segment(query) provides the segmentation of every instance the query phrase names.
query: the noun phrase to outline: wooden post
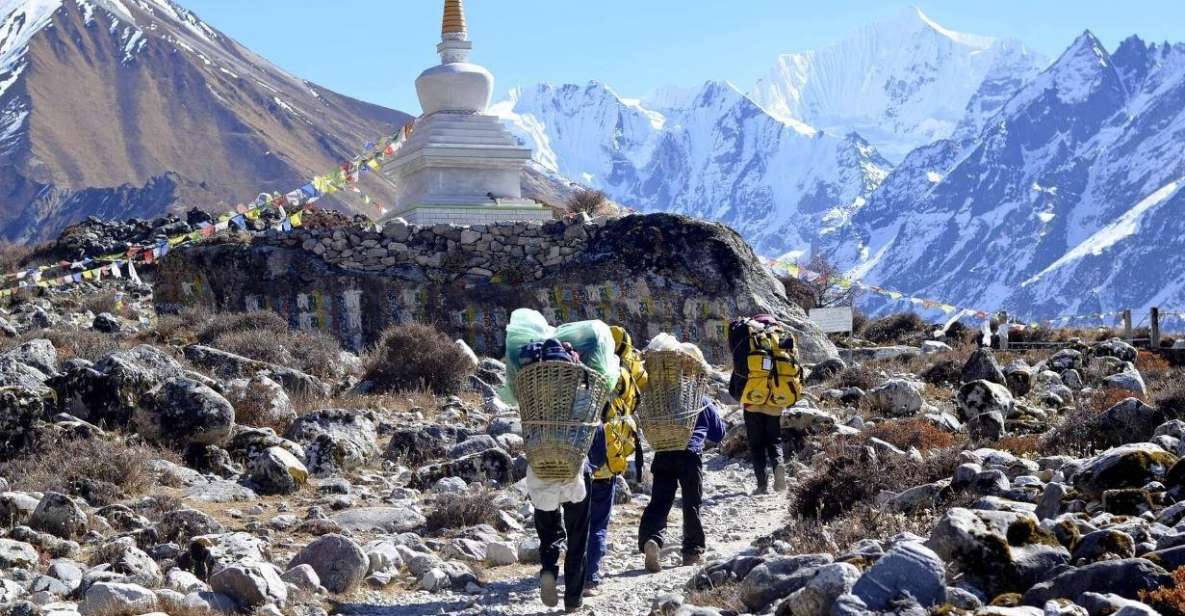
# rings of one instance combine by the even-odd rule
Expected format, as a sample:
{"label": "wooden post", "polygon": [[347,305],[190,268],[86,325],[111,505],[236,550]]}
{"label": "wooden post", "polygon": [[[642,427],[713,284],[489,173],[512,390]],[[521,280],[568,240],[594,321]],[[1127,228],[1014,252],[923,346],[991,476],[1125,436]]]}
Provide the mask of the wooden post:
{"label": "wooden post", "polygon": [[1006,311],[1001,311],[1001,321],[1002,321],[998,330],[998,337],[1001,351],[1009,351],[1009,339],[1010,329],[1009,316]]}
{"label": "wooden post", "polygon": [[1122,314],[1124,333],[1124,337],[1130,344],[1134,339],[1134,335],[1132,317],[1132,313],[1130,309],[1125,309]]}
{"label": "wooden post", "polygon": [[1160,348],[1161,335],[1160,332],[1160,312],[1158,307],[1152,307],[1150,317],[1150,326],[1151,348],[1155,350]]}

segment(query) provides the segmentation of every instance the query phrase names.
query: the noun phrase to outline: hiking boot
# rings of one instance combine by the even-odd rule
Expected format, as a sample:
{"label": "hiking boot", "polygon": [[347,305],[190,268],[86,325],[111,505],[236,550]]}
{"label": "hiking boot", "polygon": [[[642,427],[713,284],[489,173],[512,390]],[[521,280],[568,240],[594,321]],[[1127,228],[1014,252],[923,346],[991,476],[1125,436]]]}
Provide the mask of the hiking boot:
{"label": "hiking boot", "polygon": [[786,483],[785,466],[780,466],[774,469],[774,490],[777,492],[783,492],[786,488]]}
{"label": "hiking boot", "polygon": [[587,584],[582,595],[586,598],[591,598],[600,596],[602,592],[599,587],[599,583],[597,584]]}
{"label": "hiking boot", "polygon": [[655,540],[651,539],[646,542],[644,546],[645,560],[645,567],[647,571],[654,573],[662,571],[661,556],[661,548]]}
{"label": "hiking boot", "polygon": [[769,493],[767,485],[762,484],[758,484],[757,488],[753,494],[756,496],[765,495]]}
{"label": "hiking boot", "polygon": [[583,608],[583,600],[578,598],[575,602],[571,602],[565,601],[565,613],[575,613]]}
{"label": "hiking boot", "polygon": [[545,606],[550,608],[558,606],[559,598],[557,588],[557,583],[556,574],[549,572],[543,572],[540,577],[541,600]]}
{"label": "hiking boot", "polygon": [[683,566],[695,566],[701,564],[703,561],[703,555],[699,553],[684,553],[682,557],[683,559]]}

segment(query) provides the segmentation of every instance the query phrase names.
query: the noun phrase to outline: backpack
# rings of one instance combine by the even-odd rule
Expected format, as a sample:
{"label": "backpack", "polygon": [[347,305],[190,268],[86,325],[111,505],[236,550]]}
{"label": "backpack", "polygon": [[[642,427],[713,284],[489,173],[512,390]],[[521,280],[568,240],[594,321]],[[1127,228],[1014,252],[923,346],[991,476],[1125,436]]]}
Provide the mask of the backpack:
{"label": "backpack", "polygon": [[621,362],[621,370],[618,384],[605,408],[603,417],[607,454],[607,464],[593,474],[595,478],[602,479],[621,474],[628,468],[629,459],[635,453],[637,428],[633,415],[641,398],[641,391],[647,380],[647,375],[641,355],[633,348],[631,339],[625,330],[614,325],[611,329],[616,345],[615,352]]}
{"label": "backpack", "polygon": [[799,400],[803,389],[800,382],[801,368],[797,356],[793,336],[784,326],[771,319],[746,318],[733,321],[729,326],[728,341],[733,362],[733,372],[729,385],[729,394],[746,406],[785,408],[792,406]]}

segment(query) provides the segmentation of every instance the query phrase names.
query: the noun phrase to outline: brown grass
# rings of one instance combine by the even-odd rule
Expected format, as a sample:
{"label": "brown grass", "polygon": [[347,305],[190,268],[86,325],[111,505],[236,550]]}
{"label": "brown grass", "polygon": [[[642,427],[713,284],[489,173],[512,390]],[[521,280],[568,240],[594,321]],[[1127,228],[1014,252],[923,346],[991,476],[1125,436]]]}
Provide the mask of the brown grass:
{"label": "brown grass", "polygon": [[920,335],[926,335],[932,327],[916,313],[899,313],[873,320],[867,322],[861,332],[861,336],[870,341],[882,344],[902,344],[912,341]]}
{"label": "brown grass", "polygon": [[427,516],[426,528],[429,533],[439,533],[450,530],[457,530],[481,524],[494,524],[497,520],[499,509],[494,503],[495,493],[484,487],[461,494],[438,495],[434,508]]}
{"label": "brown grass", "polygon": [[25,265],[28,259],[34,252],[34,247],[26,244],[14,244],[6,242],[0,242],[0,272],[10,272],[19,269]]}
{"label": "brown grass", "polygon": [[586,190],[578,190],[567,202],[567,209],[573,213],[585,213],[592,217],[607,215],[614,213],[615,209],[604,192],[597,190]]}
{"label": "brown grass", "polygon": [[936,449],[946,449],[954,446],[960,441],[955,436],[935,426],[925,419],[917,418],[897,421],[888,420],[883,421],[865,430],[863,435],[881,439],[903,449],[916,448],[920,451],[925,452]]}
{"label": "brown grass", "polygon": [[928,536],[939,519],[940,512],[926,510],[908,513],[887,512],[865,504],[858,504],[848,511],[831,519],[823,521],[809,517],[794,516],[787,526],[777,534],[786,539],[795,554],[831,553],[836,554],[848,549],[856,542],[866,539],[884,540],[905,532],[911,532],[921,536]]}
{"label": "brown grass", "polygon": [[52,491],[71,493],[71,483],[84,479],[113,484],[128,496],[144,494],[153,484],[153,477],[147,463],[155,458],[180,462],[176,454],[147,446],[101,437],[56,443],[0,464],[0,476],[6,477],[16,490],[43,492]]}
{"label": "brown grass", "polygon": [[733,582],[720,585],[704,590],[693,590],[687,598],[688,604],[700,607],[707,607],[738,614],[744,613],[748,611],[740,595],[740,582]]}
{"label": "brown grass", "polygon": [[118,301],[116,297],[117,291],[111,289],[107,289],[93,294],[88,295],[82,299],[82,308],[91,312],[96,315],[104,313],[116,314],[118,311],[117,307]]}
{"label": "brown grass", "polygon": [[1006,436],[998,441],[995,445],[996,448],[1010,452],[1017,455],[1037,454],[1041,452],[1042,448],[1042,437],[1039,435],[1025,435],[1021,436]]}
{"label": "brown grass", "polygon": [[427,390],[439,395],[457,394],[465,387],[468,378],[476,369],[471,360],[457,344],[441,331],[429,325],[415,323],[390,326],[382,335],[379,341],[365,356],[366,378],[374,383],[378,391],[404,391]]}
{"label": "brown grass", "polygon": [[1150,605],[1161,613],[1167,616],[1185,616],[1185,566],[1172,572],[1174,583],[1170,586],[1166,586],[1150,591],[1141,591],[1139,595],[1141,601]]}
{"label": "brown grass", "polygon": [[846,368],[836,376],[834,383],[838,387],[842,388],[855,387],[868,391],[879,384],[880,379],[875,372],[865,366],[859,365],[853,365]]}
{"label": "brown grass", "polygon": [[125,348],[125,344],[116,336],[99,332],[89,329],[49,329],[25,334],[21,339],[28,340],[36,338],[44,338],[50,340],[58,351],[59,361],[75,357],[95,362],[111,353]]}

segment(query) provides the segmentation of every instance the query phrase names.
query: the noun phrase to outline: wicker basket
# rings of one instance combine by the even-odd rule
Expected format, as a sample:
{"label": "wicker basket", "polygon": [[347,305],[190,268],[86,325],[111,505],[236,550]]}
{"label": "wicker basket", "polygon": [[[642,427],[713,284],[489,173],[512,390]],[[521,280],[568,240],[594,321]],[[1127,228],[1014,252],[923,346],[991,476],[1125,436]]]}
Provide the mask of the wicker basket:
{"label": "wicker basket", "polygon": [[568,481],[578,476],[600,422],[601,411],[610,394],[605,378],[582,365],[559,361],[546,361],[528,365],[519,370],[514,381],[516,396],[518,400],[528,463],[536,476],[546,481]]}
{"label": "wicker basket", "polygon": [[655,451],[677,451],[685,449],[689,441],[700,413],[704,407],[704,399],[709,390],[709,374],[702,361],[685,353],[677,351],[651,351],[644,354],[648,381],[642,394],[637,417],[643,436]]}

